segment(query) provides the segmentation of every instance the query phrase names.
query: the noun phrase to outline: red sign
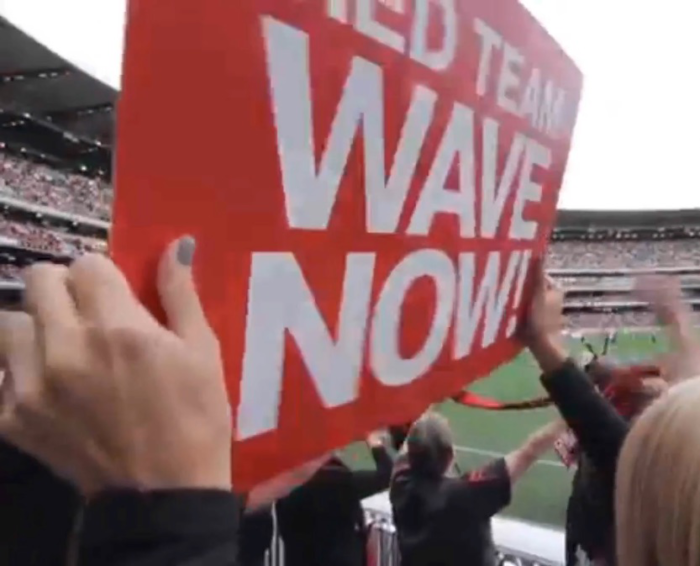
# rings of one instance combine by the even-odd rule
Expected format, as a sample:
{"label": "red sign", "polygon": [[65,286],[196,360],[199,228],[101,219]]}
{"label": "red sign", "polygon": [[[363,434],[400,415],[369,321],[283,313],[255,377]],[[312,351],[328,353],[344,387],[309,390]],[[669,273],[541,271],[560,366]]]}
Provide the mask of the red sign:
{"label": "red sign", "polygon": [[198,238],[196,273],[205,307],[221,341],[236,427],[234,482],[243,489],[363,436],[367,430],[411,417],[512,357],[519,348],[512,335],[523,308],[528,267],[546,248],[569,149],[581,89],[582,75],[558,46],[515,0],[169,0],[165,2],[131,0],[119,121],[113,251],[140,295],[155,306],[154,276],[156,260],[168,240],[189,233]]}

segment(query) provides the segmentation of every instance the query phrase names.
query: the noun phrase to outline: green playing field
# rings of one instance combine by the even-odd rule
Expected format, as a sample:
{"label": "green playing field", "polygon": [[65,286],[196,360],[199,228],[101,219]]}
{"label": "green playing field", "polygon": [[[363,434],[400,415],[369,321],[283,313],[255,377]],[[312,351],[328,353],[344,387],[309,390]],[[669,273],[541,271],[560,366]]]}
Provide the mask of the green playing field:
{"label": "green playing field", "polygon": [[[451,402],[445,402],[440,409],[450,420],[455,435],[460,469],[465,470],[477,467],[517,447],[532,432],[555,417],[554,409],[508,412],[495,412],[465,407]],[[563,467],[554,452],[550,452],[534,466],[515,488],[513,501],[505,514],[531,521],[559,526],[563,525],[566,504],[573,472]],[[511,363],[500,368],[491,376],[474,384],[472,391],[502,400],[522,400],[541,395],[543,391],[539,383],[539,373],[533,360],[526,352]],[[623,359],[645,360],[666,348],[662,340],[652,343],[650,334],[620,334],[610,350],[610,354]],[[365,464],[370,457],[365,447],[353,446],[346,454],[351,462]],[[571,339],[571,352],[577,355],[583,348],[579,340]],[[589,340],[593,345],[600,346],[602,339],[594,338]]]}

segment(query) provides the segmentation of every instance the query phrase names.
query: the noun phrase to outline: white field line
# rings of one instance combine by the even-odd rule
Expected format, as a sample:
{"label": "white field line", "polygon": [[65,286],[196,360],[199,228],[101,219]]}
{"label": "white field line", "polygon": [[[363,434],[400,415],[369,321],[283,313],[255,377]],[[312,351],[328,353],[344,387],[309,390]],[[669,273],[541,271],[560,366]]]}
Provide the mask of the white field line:
{"label": "white field line", "polygon": [[[492,451],[463,446],[455,446],[455,450],[458,452],[471,453],[496,458],[504,456],[506,455],[503,453]],[[542,465],[559,468],[567,469],[562,462],[546,459],[541,459],[534,464],[538,465]]]}

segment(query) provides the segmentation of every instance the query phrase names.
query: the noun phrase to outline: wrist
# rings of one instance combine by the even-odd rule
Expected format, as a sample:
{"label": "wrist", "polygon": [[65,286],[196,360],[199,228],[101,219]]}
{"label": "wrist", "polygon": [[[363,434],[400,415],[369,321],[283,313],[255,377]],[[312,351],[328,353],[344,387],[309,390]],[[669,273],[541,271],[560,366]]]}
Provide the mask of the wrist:
{"label": "wrist", "polygon": [[550,334],[541,334],[534,337],[530,343],[529,348],[533,356],[538,363],[543,373],[549,373],[558,369],[565,363],[568,358],[568,353],[561,344],[559,334],[554,335]]}

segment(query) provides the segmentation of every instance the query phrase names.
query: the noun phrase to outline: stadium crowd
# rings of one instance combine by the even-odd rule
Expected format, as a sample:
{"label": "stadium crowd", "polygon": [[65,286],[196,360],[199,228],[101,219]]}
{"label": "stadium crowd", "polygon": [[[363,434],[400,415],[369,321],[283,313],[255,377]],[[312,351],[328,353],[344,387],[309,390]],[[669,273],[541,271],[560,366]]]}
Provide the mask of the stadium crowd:
{"label": "stadium crowd", "polygon": [[[26,203],[43,205],[61,212],[109,221],[112,198],[112,187],[106,182],[56,170],[6,153],[0,153],[0,201],[3,195]],[[556,269],[634,268],[699,265],[700,261],[700,247],[695,240],[659,240],[655,241],[604,241],[596,242],[562,241],[553,242],[549,247],[548,267]],[[103,251],[107,248],[104,241],[79,236],[52,226],[48,219],[43,218],[40,223],[16,222],[0,213],[0,244],[18,245],[33,250],[48,252],[57,255],[75,257],[87,252]],[[604,326],[648,326],[654,321],[649,312],[622,312],[617,314],[577,313],[569,315],[571,328],[598,328]],[[562,277],[561,281],[572,287],[602,286],[609,287],[617,286],[629,289],[632,283],[631,278],[598,278],[584,277]],[[18,280],[20,270],[15,265],[0,265],[0,280]],[[607,294],[604,301],[625,300],[630,296]],[[700,276],[691,276],[687,279],[699,280]],[[600,299],[588,299],[587,302],[600,302]]]}
{"label": "stadium crowd", "polygon": [[[201,310],[190,271],[196,243],[187,236],[169,248],[163,258],[157,286],[168,326],[158,324],[127,290],[119,270],[103,254],[106,243],[59,229],[46,214],[20,223],[7,211],[0,215],[0,246],[80,258],[69,266],[39,264],[20,274],[18,266],[0,264],[0,279],[24,279],[26,312],[0,312],[0,564],[31,566],[185,566],[263,566],[276,528],[284,543],[284,566],[367,566],[368,532],[361,500],[388,489],[402,566],[494,566],[497,556],[489,521],[507,506],[520,479],[554,445],[563,461],[577,464],[566,518],[566,566],[695,566],[699,558],[696,511],[700,506],[696,467],[700,442],[687,438],[695,433],[695,411],[700,389],[700,347],[688,329],[690,317],[676,280],[652,278],[636,290],[650,308],[644,312],[574,312],[563,324],[564,295],[557,283],[540,273],[533,292],[524,339],[540,369],[542,384],[560,417],[527,437],[520,447],[477,470],[462,473],[454,464],[455,448],[448,422],[435,412],[413,415],[413,421],[368,435],[366,441],[376,468],[353,470],[335,453],[327,454],[294,471],[286,480],[241,493],[231,482],[231,419],[218,343]],[[110,184],[0,152],[0,198],[48,207],[58,212],[109,221],[113,194]],[[696,266],[700,259],[700,248],[694,240],[553,242],[547,267],[586,269]],[[649,326],[657,322],[667,327],[674,354],[649,366],[619,369],[599,355],[580,367],[562,346],[561,334],[571,329]],[[609,294],[606,300],[626,300],[633,281],[627,277],[616,282],[626,288]],[[571,286],[600,285],[602,278],[562,278]],[[463,392],[455,392],[452,401],[463,402]],[[575,299],[593,304],[599,299]]]}
{"label": "stadium crowd", "polygon": [[553,242],[550,247],[548,266],[552,268],[565,269],[602,269],[674,267],[697,266],[700,262],[700,247],[697,240],[688,239],[684,240],[624,241],[599,241],[593,242],[573,241]]}
{"label": "stadium crowd", "polygon": [[639,327],[649,328],[655,325],[655,318],[652,313],[644,311],[622,311],[620,312],[605,313],[591,312],[582,312],[568,313],[566,317],[568,328],[573,329],[608,329]]}
{"label": "stadium crowd", "polygon": [[65,172],[0,152],[0,193],[13,198],[55,209],[63,212],[105,220],[110,218],[113,193],[110,185],[101,180]]}
{"label": "stadium crowd", "polygon": [[[105,253],[105,243],[58,227],[45,212],[19,223],[16,201],[108,223],[114,194],[109,182],[55,169],[19,156],[0,152],[0,271],[0,280],[22,281],[4,288],[21,297],[22,310],[0,310],[0,566],[268,566],[276,532],[284,544],[282,566],[500,566],[490,522],[509,505],[525,474],[553,448],[566,467],[574,467],[566,519],[565,566],[700,566],[700,436],[697,425],[700,400],[700,343],[680,279],[658,276],[627,278],[604,301],[634,300],[646,306],[646,311],[607,312],[589,290],[576,289],[577,312],[569,314],[562,284],[602,286],[604,277],[549,277],[542,265],[523,295],[529,302],[517,335],[537,366],[532,378],[547,394],[526,408],[553,408],[554,419],[538,430],[526,430],[521,445],[474,470],[459,470],[451,424],[427,402],[440,401],[469,405],[477,395],[452,388],[432,397],[445,368],[425,364],[410,378],[418,383],[415,412],[391,399],[404,422],[368,434],[364,440],[373,461],[372,469],[355,469],[341,457],[339,441],[328,452],[272,481],[251,488],[231,479],[235,463],[253,470],[268,469],[270,453],[241,460],[240,450],[231,451],[237,436],[224,366],[238,368],[250,358],[250,343],[240,352],[223,349],[205,313],[192,272],[198,242],[184,235],[163,251],[154,285],[158,316],[138,300],[118,266]],[[554,241],[549,250],[547,269],[613,269],[700,266],[699,240],[609,241]],[[662,326],[671,351],[638,365],[623,365],[605,355],[617,333],[606,332],[604,353],[597,353],[582,333],[574,338],[587,346],[590,358],[574,360],[564,338],[571,329],[646,326]],[[380,492],[387,492],[395,535],[391,561],[378,563],[361,501]],[[290,446],[268,443],[268,450],[310,449],[312,432],[332,439],[334,431],[316,427],[314,410],[299,414],[274,407],[254,406],[265,419],[279,409],[278,427],[298,432]],[[20,272],[18,254],[26,251],[76,259],[65,263],[38,262]],[[254,394],[271,392],[270,382],[253,362],[253,379],[245,383]],[[394,386],[414,387],[403,374],[406,365],[393,364]],[[489,326],[470,314],[469,340]],[[341,412],[335,389],[343,379],[331,380],[324,393]],[[371,355],[389,368],[374,344],[379,324],[373,324]],[[260,352],[276,371],[284,364],[265,348]],[[504,53],[516,51],[497,37]],[[359,362],[348,365],[359,380]],[[316,366],[334,370],[324,358]],[[349,412],[360,424],[367,417]]]}
{"label": "stadium crowd", "polygon": [[653,276],[640,282],[636,292],[665,327],[675,350],[666,360],[649,366],[621,369],[598,357],[579,367],[562,343],[563,290],[541,271],[535,279],[523,337],[541,371],[541,382],[561,417],[530,435],[520,447],[475,471],[461,472],[454,465],[455,449],[449,423],[431,410],[408,422],[366,438],[376,463],[373,470],[352,470],[332,453],[299,468],[283,482],[240,493],[231,482],[232,421],[218,344],[199,303],[191,271],[196,241],[185,236],[167,249],[161,261],[157,287],[169,326],[158,324],[126,289],[121,273],[104,255],[87,254],[68,267],[39,263],[25,272],[27,313],[0,312],[0,355],[4,370],[0,399],[0,517],[0,560],[3,564],[103,566],[261,566],[272,541],[273,512],[284,544],[285,566],[365,566],[369,544],[360,500],[388,488],[402,566],[496,566],[490,519],[508,505],[520,477],[552,446],[577,464],[567,516],[567,565],[600,564],[611,566],[697,565],[698,462],[697,405],[700,398],[700,346],[689,327],[691,318],[677,281]]}
{"label": "stadium crowd", "polygon": [[[110,183],[76,174],[62,172],[42,164],[0,152],[0,198],[4,195],[27,203],[38,204],[66,213],[109,221],[113,194]],[[697,265],[700,261],[700,248],[695,240],[661,240],[657,241],[614,241],[586,242],[574,241],[552,242],[547,263],[550,268],[563,269],[571,268],[586,269],[637,267],[655,267]],[[57,233],[44,227],[21,227],[0,217],[0,236],[15,238],[23,245],[60,253],[75,254],[92,249],[90,245],[81,245],[73,241],[64,242],[71,237],[65,233]],[[584,285],[586,280],[579,279]]]}

